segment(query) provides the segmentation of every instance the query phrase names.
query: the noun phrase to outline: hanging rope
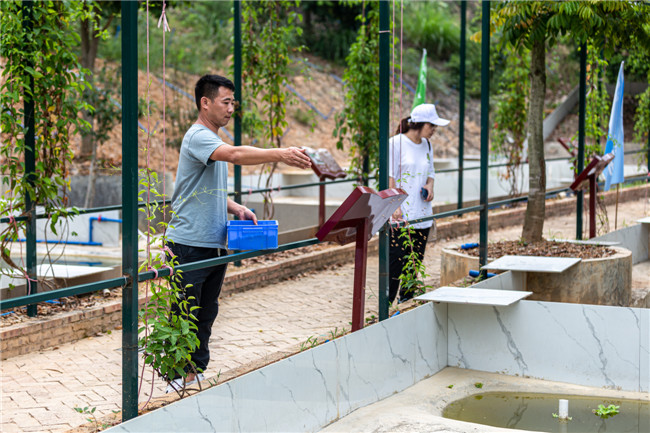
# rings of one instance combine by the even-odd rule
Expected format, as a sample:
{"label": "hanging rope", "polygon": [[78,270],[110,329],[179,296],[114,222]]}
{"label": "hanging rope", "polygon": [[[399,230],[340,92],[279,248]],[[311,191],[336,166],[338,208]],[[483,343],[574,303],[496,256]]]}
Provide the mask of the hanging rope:
{"label": "hanging rope", "polygon": [[[151,135],[150,120],[150,66],[149,62],[150,58],[149,46],[149,0],[146,0],[146,75],[147,79],[146,96],[146,102],[147,108],[146,113],[147,133],[146,146],[144,150],[146,155],[147,193],[146,213],[147,217],[146,250],[146,259],[149,264],[148,269],[151,269],[150,262],[151,262],[150,239],[150,193],[149,170],[150,161],[149,157],[150,139]],[[146,364],[143,362],[138,389],[138,395],[140,394],[143,383]],[[148,335],[148,309],[145,309],[144,322],[144,326],[145,340]],[[143,404],[143,408],[147,405],[151,399],[153,392],[153,384],[155,377],[153,370],[152,371],[151,390],[149,400]],[[149,297],[150,280],[145,281],[145,299]]]}

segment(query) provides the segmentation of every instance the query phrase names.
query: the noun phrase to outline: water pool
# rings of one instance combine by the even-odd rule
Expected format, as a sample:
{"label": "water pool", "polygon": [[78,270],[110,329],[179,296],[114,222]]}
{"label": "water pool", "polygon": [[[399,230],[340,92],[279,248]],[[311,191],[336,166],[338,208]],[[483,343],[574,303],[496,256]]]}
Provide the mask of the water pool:
{"label": "water pool", "polygon": [[[548,432],[611,432],[622,433],[626,432],[645,433],[650,432],[650,403],[646,401],[618,399],[614,398],[553,394],[509,392],[489,392],[469,396],[453,402],[444,409],[443,416],[452,419],[497,427]],[[592,412],[599,404],[620,406],[619,414],[603,420]],[[558,413],[558,399],[567,399],[569,403],[569,415],[572,420],[562,421],[552,415]]]}

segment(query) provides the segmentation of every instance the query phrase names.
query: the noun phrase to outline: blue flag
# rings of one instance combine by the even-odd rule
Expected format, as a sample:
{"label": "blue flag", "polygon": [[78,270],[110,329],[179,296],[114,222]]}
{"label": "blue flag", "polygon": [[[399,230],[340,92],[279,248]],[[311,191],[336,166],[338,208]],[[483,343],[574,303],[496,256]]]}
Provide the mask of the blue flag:
{"label": "blue flag", "polygon": [[604,169],[605,183],[604,191],[608,191],[612,184],[624,183],[624,142],[623,119],[624,66],[624,62],[621,62],[610,116],[608,137],[605,149],[605,153],[614,152],[614,160]]}

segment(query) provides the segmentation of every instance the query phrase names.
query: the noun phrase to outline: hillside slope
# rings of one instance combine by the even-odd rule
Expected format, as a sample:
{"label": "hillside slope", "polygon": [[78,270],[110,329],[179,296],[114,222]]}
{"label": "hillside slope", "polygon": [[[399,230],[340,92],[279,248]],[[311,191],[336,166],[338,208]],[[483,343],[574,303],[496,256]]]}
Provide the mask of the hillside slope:
{"label": "hillside slope", "polygon": [[[161,77],[150,73],[148,81],[146,71],[139,71],[139,97],[142,106],[146,106],[147,96],[150,100],[151,117],[141,116],[140,125],[153,133],[149,137],[141,128],[139,135],[139,167],[148,166],[161,173],[164,168],[175,176],[179,149],[169,141],[180,143],[183,133],[196,120],[196,109],[193,99],[193,86],[200,76],[175,73],[173,78],[168,72],[168,81],[176,90],[162,84]],[[343,110],[344,87],[339,78],[312,63],[305,74],[293,76],[288,83],[303,98],[316,108],[319,113],[314,112],[299,96],[292,95],[292,105],[287,109],[289,126],[283,139],[283,146],[305,146],[328,149],[342,166],[348,166],[348,150],[338,150],[332,133],[335,126],[335,115]],[[435,99],[441,116],[451,120],[450,125],[437,131],[432,140],[435,157],[444,158],[458,156],[458,103],[457,92],[450,92],[446,95],[436,95]],[[114,167],[121,167],[121,124],[118,123],[111,131],[109,141],[99,146],[97,153],[98,165],[104,173],[114,172]],[[478,124],[478,103],[468,100],[466,112],[465,155],[478,154],[480,130]],[[399,118],[408,116],[413,96],[406,87],[402,87],[402,94],[396,91],[392,103],[390,131],[392,135]],[[72,174],[86,174],[90,163],[87,158],[76,158],[72,168]],[[227,143],[233,143],[227,133],[221,130],[220,135]],[[256,137],[243,136],[244,144],[250,144]],[[75,150],[79,149],[80,137],[75,137]],[[168,146],[163,146],[163,124],[166,128],[164,133]],[[225,127],[229,134],[233,132],[232,123]],[[245,168],[244,173],[255,172],[256,168]],[[163,106],[167,107],[164,123],[162,110]],[[151,83],[147,94],[147,81]],[[280,172],[287,167],[279,166]]]}

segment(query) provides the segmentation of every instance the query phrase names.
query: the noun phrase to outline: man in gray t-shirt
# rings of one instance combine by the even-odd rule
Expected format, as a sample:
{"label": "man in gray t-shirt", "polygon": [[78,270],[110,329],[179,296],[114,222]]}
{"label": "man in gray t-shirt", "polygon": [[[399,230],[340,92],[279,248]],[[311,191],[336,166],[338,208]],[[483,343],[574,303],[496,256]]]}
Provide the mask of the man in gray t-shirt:
{"label": "man in gray t-shirt", "polygon": [[[262,149],[249,146],[232,146],[223,142],[217,134],[219,129],[228,123],[235,110],[234,85],[229,79],[216,75],[205,75],[198,80],[195,89],[195,100],[199,114],[197,120],[186,133],[182,142],[172,203],[173,215],[166,232],[167,244],[179,265],[226,255],[226,225],[228,212],[240,219],[257,221],[255,214],[245,207],[229,199],[227,195],[228,162],[241,165],[251,165],[278,162],[305,169],[311,166],[309,157],[299,148]],[[180,283],[190,307],[199,306],[195,312],[199,346],[192,356],[193,369],[188,370],[185,379],[177,377],[170,381],[167,392],[180,391],[184,384],[189,385],[203,379],[202,373],[207,366],[210,358],[208,344],[212,326],[218,314],[218,300],[227,265],[216,266],[182,273]],[[178,305],[172,305],[172,314],[179,314]]]}

